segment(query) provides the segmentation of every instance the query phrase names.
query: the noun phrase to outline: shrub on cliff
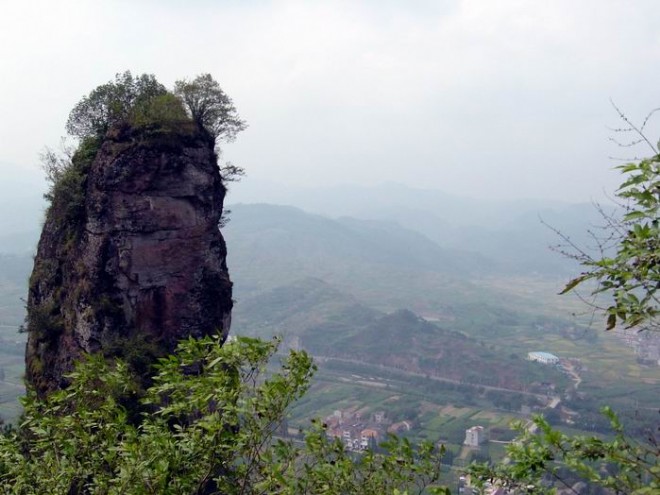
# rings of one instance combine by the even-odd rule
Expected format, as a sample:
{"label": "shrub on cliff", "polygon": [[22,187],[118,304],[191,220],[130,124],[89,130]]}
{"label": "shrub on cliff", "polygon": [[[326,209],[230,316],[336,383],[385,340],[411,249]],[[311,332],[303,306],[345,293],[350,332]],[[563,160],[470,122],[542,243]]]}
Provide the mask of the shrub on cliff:
{"label": "shrub on cliff", "polygon": [[[247,125],[240,117],[231,99],[210,74],[203,74],[189,81],[185,79],[176,81],[174,91],[169,91],[151,73],[134,76],[128,71],[115,75],[115,80],[97,87],[79,101],[70,112],[66,126],[67,133],[79,140],[78,148],[62,144],[62,149],[59,153],[47,147],[41,155],[41,161],[51,188],[45,197],[52,202],[58,189],[80,193],[84,177],[81,173],[81,168],[74,163],[74,158],[82,153],[90,163],[108,130],[113,127],[124,124],[139,128],[159,128],[166,131],[175,131],[185,123],[194,123],[205,130],[215,143],[217,155],[221,155],[219,144],[223,141],[232,141]],[[228,162],[220,166],[221,175],[224,182],[239,180],[244,174],[244,169]]]}
{"label": "shrub on cliff", "polygon": [[102,137],[113,126],[123,123],[134,125],[144,125],[177,121],[192,120],[207,131],[216,142],[233,140],[237,134],[246,128],[246,123],[239,116],[231,98],[224,92],[217,81],[209,74],[202,74],[191,80],[183,79],[176,82],[173,92],[169,92],[153,75],[145,74],[134,76],[128,71],[116,75],[115,80],[99,86],[78,102],[71,111],[65,128],[69,134],[80,139],[97,136]]}
{"label": "shrub on cliff", "polygon": [[176,353],[160,360],[151,386],[140,400],[145,411],[136,422],[126,405],[135,402],[137,385],[123,361],[108,362],[98,355],[87,357],[71,376],[71,385],[40,400],[30,393],[24,401],[25,410],[20,428],[0,436],[0,492],[22,494],[265,494],[340,494],[423,493],[450,493],[443,488],[428,488],[438,479],[441,453],[429,443],[415,449],[406,441],[393,437],[385,444],[386,454],[367,453],[357,457],[345,450],[340,440],[330,441],[318,422],[306,434],[304,445],[295,444],[280,431],[289,406],[306,391],[315,366],[306,352],[291,352],[276,373],[266,374],[263,369],[276,350],[276,343],[243,338],[224,344],[217,338],[183,340]]}
{"label": "shrub on cliff", "polygon": [[116,75],[115,81],[100,85],[79,101],[70,113],[66,126],[67,133],[81,139],[92,136],[104,136],[110,127],[122,122],[129,122],[136,114],[140,114],[143,107],[149,106],[154,99],[167,94],[167,90],[153,75],[145,74],[135,77],[127,71]]}
{"label": "shrub on cliff", "polygon": [[[482,486],[489,482],[507,488],[515,493],[535,495],[554,494],[557,486],[571,487],[577,483],[588,482],[592,493],[638,495],[652,495],[660,492],[660,467],[657,462],[660,455],[660,450],[652,438],[649,443],[638,442],[627,435],[617,417],[608,407],[602,411],[611,422],[613,438],[604,438],[586,435],[571,435],[554,428],[543,417],[537,416],[529,426],[519,422],[516,427],[520,434],[507,449],[507,461],[496,465],[474,464],[468,469],[476,486]],[[571,493],[583,493],[572,488]]]}
{"label": "shrub on cliff", "polygon": [[160,126],[188,121],[188,117],[182,104],[181,100],[171,93],[165,93],[154,97],[147,100],[135,108],[131,115],[130,122],[133,126],[142,127],[153,125],[160,125]]}
{"label": "shrub on cliff", "polygon": [[192,119],[209,132],[216,141],[232,141],[239,132],[245,129],[246,123],[238,115],[232,100],[221,88],[217,81],[209,74],[202,74],[191,80],[182,79],[175,83],[174,92],[184,103]]}

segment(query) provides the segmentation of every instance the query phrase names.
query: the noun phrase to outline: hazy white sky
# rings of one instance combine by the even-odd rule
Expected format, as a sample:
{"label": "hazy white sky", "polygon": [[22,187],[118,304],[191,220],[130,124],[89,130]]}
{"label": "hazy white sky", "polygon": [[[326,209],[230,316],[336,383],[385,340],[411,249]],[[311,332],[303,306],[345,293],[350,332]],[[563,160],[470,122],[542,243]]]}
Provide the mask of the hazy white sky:
{"label": "hazy white sky", "polygon": [[[618,149],[608,141],[610,127],[620,127],[608,98],[612,98],[637,122],[660,103],[660,1],[656,0],[470,0],[271,1],[173,0],[60,1],[0,0],[0,60],[3,66],[0,81],[0,179],[33,171],[43,145],[57,146],[70,108],[94,87],[113,78],[116,71],[151,72],[168,86],[176,79],[209,71],[220,82],[250,126],[226,151],[226,157],[248,169],[248,180],[265,179],[295,185],[396,182],[469,196],[502,197],[537,197],[586,201],[614,188],[619,178],[608,155],[633,156],[635,152]],[[648,131],[653,141],[660,137],[658,125]]]}

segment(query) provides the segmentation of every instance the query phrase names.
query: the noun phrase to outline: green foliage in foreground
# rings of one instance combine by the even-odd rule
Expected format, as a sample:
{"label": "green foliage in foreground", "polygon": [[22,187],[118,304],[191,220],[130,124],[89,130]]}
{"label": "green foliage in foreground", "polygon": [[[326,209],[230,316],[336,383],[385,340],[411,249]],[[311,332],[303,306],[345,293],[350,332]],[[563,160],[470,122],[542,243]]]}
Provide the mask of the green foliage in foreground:
{"label": "green foliage in foreground", "polygon": [[[137,396],[138,387],[123,361],[108,362],[99,356],[91,356],[77,366],[68,389],[53,393],[43,402],[30,393],[24,401],[25,411],[19,428],[0,437],[0,489],[1,493],[36,494],[345,494],[420,493],[439,478],[441,453],[429,443],[414,449],[407,441],[392,437],[384,445],[386,454],[367,453],[359,456],[346,451],[340,442],[327,439],[322,425],[314,424],[301,444],[276,435],[285,420],[288,407],[306,391],[315,366],[305,352],[291,352],[276,373],[264,374],[265,365],[276,350],[276,343],[244,338],[222,345],[218,338],[182,341],[176,353],[159,361],[152,385],[141,398]],[[430,488],[428,493],[448,493],[444,488]]]}
{"label": "green foliage in foreground", "polygon": [[607,330],[612,329],[619,323],[628,328],[637,327],[659,330],[660,301],[658,294],[660,287],[660,154],[650,158],[618,167],[626,178],[615,194],[624,203],[625,212],[621,220],[603,213],[606,224],[606,237],[597,239],[602,257],[595,258],[575,246],[577,252],[569,255],[579,261],[586,270],[567,284],[564,293],[587,281],[592,280],[597,282],[593,295],[605,294],[611,297],[611,302],[604,310],[607,316]]}
{"label": "green foliage in foreground", "polygon": [[552,428],[546,420],[537,416],[533,421],[538,430],[535,434],[522,424],[516,425],[521,435],[507,448],[508,460],[498,465],[477,464],[470,467],[469,472],[477,486],[489,482],[511,489],[516,493],[545,494],[555,493],[553,486],[571,485],[578,481],[587,481],[591,486],[606,489],[605,493],[636,495],[647,495],[660,493],[660,447],[656,442],[642,443],[634,441],[624,433],[623,428],[616,416],[608,407],[602,411],[609,419],[615,434],[613,439],[607,440],[592,436],[571,436]]}
{"label": "green foliage in foreground", "polygon": [[[469,470],[473,480],[482,485],[488,482],[522,493],[538,494],[555,493],[554,487],[560,484],[568,486],[578,481],[587,482],[591,487],[603,490],[595,493],[647,495],[660,493],[660,446],[656,437],[657,431],[649,431],[649,442],[643,443],[637,442],[624,433],[623,427],[611,409],[605,408],[603,412],[612,426],[614,438],[609,440],[593,436],[568,435],[551,427],[541,416],[534,419],[534,427],[518,425],[520,436],[508,447],[508,461],[494,466],[473,464]],[[660,155],[622,166],[621,171],[628,176],[617,191],[617,197],[628,202],[622,220],[603,214],[607,224],[605,238],[593,237],[598,241],[601,257],[595,259],[564,237],[578,254],[565,253],[579,261],[586,270],[578,277],[569,282],[562,293],[567,292],[589,280],[597,282],[593,294],[605,294],[611,297],[610,305],[603,309],[607,315],[607,329],[613,329],[619,322],[629,328],[634,327],[658,329],[660,276]],[[638,131],[644,140],[649,141]]]}

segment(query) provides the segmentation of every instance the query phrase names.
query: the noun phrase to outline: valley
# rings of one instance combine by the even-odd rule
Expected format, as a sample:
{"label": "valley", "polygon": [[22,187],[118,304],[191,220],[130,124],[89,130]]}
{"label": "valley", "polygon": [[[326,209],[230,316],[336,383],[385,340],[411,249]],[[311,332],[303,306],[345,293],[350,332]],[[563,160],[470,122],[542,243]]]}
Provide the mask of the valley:
{"label": "valley", "polygon": [[[597,408],[610,403],[635,433],[641,435],[657,418],[657,398],[660,394],[660,368],[638,363],[633,348],[624,346],[618,336],[602,331],[576,297],[556,295],[566,279],[557,273],[510,272],[504,262],[490,259],[484,252],[442,247],[422,233],[388,222],[326,217],[289,207],[262,204],[232,206],[231,222],[223,229],[229,248],[229,269],[235,284],[232,333],[264,338],[281,337],[281,351],[303,348],[313,355],[319,368],[309,393],[292,409],[288,432],[293,435],[313,418],[360,417],[361,430],[375,430],[382,439],[393,425],[400,435],[443,443],[448,448],[447,463],[460,466],[476,459],[501,459],[506,443],[516,435],[509,425],[514,420],[525,420],[538,411],[567,431],[604,432],[608,429]],[[0,415],[11,422],[20,413],[17,398],[22,392],[24,337],[16,332],[23,320],[25,290],[32,255],[15,253],[0,256],[0,335],[2,339],[0,397]],[[554,367],[528,361],[527,354],[541,349],[559,356],[580,378],[580,386],[575,390],[575,377]],[[477,448],[464,446],[467,428],[483,425],[488,441]],[[338,422],[334,432],[343,435]],[[374,414],[382,419],[376,426]]]}

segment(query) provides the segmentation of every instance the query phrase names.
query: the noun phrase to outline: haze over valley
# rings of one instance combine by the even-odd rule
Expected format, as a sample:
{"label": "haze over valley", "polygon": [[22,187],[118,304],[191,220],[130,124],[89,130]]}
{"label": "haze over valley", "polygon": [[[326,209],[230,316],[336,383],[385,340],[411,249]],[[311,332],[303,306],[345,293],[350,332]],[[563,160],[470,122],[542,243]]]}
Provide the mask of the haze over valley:
{"label": "haze over valley", "polygon": [[[119,493],[203,493],[332,493],[357,493],[373,481],[371,493],[472,493],[469,484],[485,480],[487,495],[555,486],[557,495],[628,493],[634,484],[660,486],[657,468],[660,383],[659,276],[660,142],[659,1],[544,2],[462,0],[309,2],[304,0],[220,2],[87,2],[9,1],[0,19],[0,53],[6,77],[0,79],[0,422],[13,425],[0,435],[0,490],[21,479],[26,489],[82,495],[115,482]],[[397,449],[381,443],[390,433],[406,440]],[[69,376],[79,359],[91,355],[84,372]],[[58,440],[76,451],[60,457]],[[330,489],[329,479],[355,483]],[[51,399],[63,402],[46,411]]]}
{"label": "haze over valley", "polygon": [[[229,204],[229,221],[222,230],[229,248],[228,264],[234,284],[233,334],[283,338],[283,348],[303,348],[315,355],[320,368],[310,396],[295,410],[290,425],[304,427],[310,417],[360,411],[365,418],[381,411],[389,415],[389,424],[409,420],[413,437],[446,441],[455,456],[477,455],[462,447],[465,430],[477,423],[492,431],[492,437],[510,438],[509,421],[545,410],[560,425],[602,430],[607,427],[597,412],[598,404],[611,404],[640,431],[653,419],[660,383],[658,363],[644,359],[615,335],[602,332],[603,321],[595,320],[576,297],[557,295],[577,266],[548,248],[560,240],[541,220],[573,236],[576,242],[589,242],[584,232],[599,219],[592,205],[542,201],[472,201],[436,191],[418,190],[391,184],[370,188],[274,188],[263,199],[290,204],[246,203]],[[38,225],[31,230],[23,223],[7,224],[0,256],[0,329],[3,344],[1,414],[11,420],[17,413],[16,398],[22,390],[23,335],[16,333],[24,318],[24,300]],[[574,370],[574,376],[525,359],[528,353],[540,350],[555,353]],[[17,211],[27,219],[39,216],[43,203],[27,201]],[[478,454],[498,459],[503,453],[502,444],[493,443]],[[233,185],[238,197],[243,183]],[[634,389],[635,401],[628,399]]]}

